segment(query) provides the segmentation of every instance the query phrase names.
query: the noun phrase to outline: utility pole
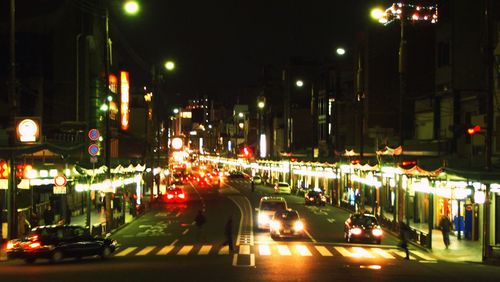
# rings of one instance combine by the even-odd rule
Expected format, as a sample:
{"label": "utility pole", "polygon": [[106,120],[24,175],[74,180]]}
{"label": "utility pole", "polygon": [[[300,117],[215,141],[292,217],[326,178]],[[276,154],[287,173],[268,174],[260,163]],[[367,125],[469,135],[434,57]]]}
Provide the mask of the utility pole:
{"label": "utility pole", "polygon": [[[107,172],[106,174],[109,181],[108,183],[112,183],[111,178],[111,140],[112,136],[110,122],[110,101],[108,97],[110,95],[109,86],[110,61],[109,42],[109,12],[107,0],[103,2],[105,13],[105,45],[104,43],[105,51],[104,57],[105,59],[105,74],[104,81],[105,79],[104,87],[105,101],[108,107],[106,112],[105,119],[106,134],[105,139],[105,164],[107,168]],[[107,191],[105,199],[106,215],[106,225],[107,232],[113,228],[113,211],[111,206],[111,202],[112,192]],[[111,187],[106,187],[107,190],[111,189]]]}
{"label": "utility pole", "polygon": [[[17,112],[16,89],[16,63],[15,40],[15,0],[10,0],[10,49],[9,58],[10,68],[9,91],[9,96],[11,136],[10,141],[12,146],[14,146],[16,138],[15,124],[15,120]],[[16,199],[15,163],[13,153],[11,152],[9,160],[9,176],[7,196],[8,224],[8,238],[12,239],[16,237],[17,224],[17,210],[15,201]]]}
{"label": "utility pole", "polygon": [[[494,86],[494,78],[495,66],[494,62],[495,58],[494,53],[497,43],[495,40],[497,32],[494,20],[493,0],[485,0],[485,26],[487,38],[486,37],[485,48],[485,59],[487,75],[487,105],[486,120],[485,157],[485,168],[488,172],[492,170],[492,145],[493,131],[494,109],[493,107],[495,91]],[[490,216],[491,206],[490,199],[491,195],[490,190],[490,184],[486,184],[485,199],[483,208],[484,212],[483,223],[483,236],[482,257],[483,261],[490,259],[492,257],[492,253],[490,243]]]}

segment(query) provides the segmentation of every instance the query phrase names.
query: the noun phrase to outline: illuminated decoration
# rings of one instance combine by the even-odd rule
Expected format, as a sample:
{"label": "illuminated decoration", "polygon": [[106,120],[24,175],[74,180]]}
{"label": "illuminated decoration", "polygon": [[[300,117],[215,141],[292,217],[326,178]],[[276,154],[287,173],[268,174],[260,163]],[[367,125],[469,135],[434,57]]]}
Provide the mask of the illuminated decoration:
{"label": "illuminated decoration", "polygon": [[19,142],[24,143],[31,144],[40,142],[40,118],[20,118],[16,119],[16,123],[17,139]]}
{"label": "illuminated decoration", "polygon": [[474,194],[474,203],[479,204],[484,204],[486,197],[486,195],[484,191],[476,191]]}
{"label": "illuminated decoration", "polygon": [[425,6],[408,4],[398,3],[394,3],[391,7],[387,8],[384,12],[381,12],[376,10],[372,11],[372,17],[376,17],[381,24],[387,25],[392,22],[396,20],[415,21],[424,21],[429,22],[434,24],[438,22],[438,10],[437,5],[431,6]]}
{"label": "illuminated decoration", "polygon": [[121,129],[124,130],[128,130],[129,126],[129,108],[130,96],[129,89],[130,91],[129,78],[129,73],[124,71],[120,71],[121,93],[121,102],[120,111]]}
{"label": "illuminated decoration", "polygon": [[192,112],[190,111],[184,111],[180,113],[180,116],[181,118],[190,119],[192,118]]}
{"label": "illuminated decoration", "polygon": [[259,149],[260,151],[260,158],[265,158],[267,155],[267,147],[266,136],[265,134],[261,134],[260,137]]}
{"label": "illuminated decoration", "polygon": [[203,146],[203,139],[201,136],[199,139],[199,150],[202,155],[204,153]]}
{"label": "illuminated decoration", "polygon": [[228,151],[232,151],[232,142],[230,141],[228,141]]}
{"label": "illuminated decoration", "polygon": [[395,148],[394,149],[387,146],[385,146],[385,148],[381,150],[376,150],[376,154],[379,155],[401,155],[403,151],[402,145]]}
{"label": "illuminated decoration", "polygon": [[190,135],[192,136],[196,136],[197,135],[197,131],[190,131]]}
{"label": "illuminated decoration", "polygon": [[182,138],[178,137],[176,137],[172,139],[171,143],[171,147],[176,150],[180,150],[183,146],[183,142]]}
{"label": "illuminated decoration", "polygon": [[113,74],[109,74],[108,78],[109,84],[109,89],[112,93],[116,94],[118,89],[118,80],[117,76]]}

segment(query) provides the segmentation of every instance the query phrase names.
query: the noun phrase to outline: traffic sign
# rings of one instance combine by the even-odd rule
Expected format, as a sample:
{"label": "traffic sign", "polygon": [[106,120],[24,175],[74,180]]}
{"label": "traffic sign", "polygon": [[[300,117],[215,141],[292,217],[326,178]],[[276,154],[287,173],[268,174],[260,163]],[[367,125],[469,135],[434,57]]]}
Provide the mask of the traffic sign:
{"label": "traffic sign", "polygon": [[96,129],[90,129],[88,133],[88,135],[89,139],[93,141],[97,141],[99,139],[100,135],[99,131]]}
{"label": "traffic sign", "polygon": [[99,152],[99,148],[97,144],[91,144],[88,148],[88,153],[92,156],[96,156]]}
{"label": "traffic sign", "polygon": [[53,194],[66,194],[66,186],[53,186]]}
{"label": "traffic sign", "polygon": [[65,186],[67,182],[67,180],[65,176],[63,175],[59,175],[54,178],[54,182],[56,186]]}
{"label": "traffic sign", "polygon": [[94,163],[93,164],[97,163],[98,159],[97,157],[93,156],[91,156],[90,159],[90,163]]}

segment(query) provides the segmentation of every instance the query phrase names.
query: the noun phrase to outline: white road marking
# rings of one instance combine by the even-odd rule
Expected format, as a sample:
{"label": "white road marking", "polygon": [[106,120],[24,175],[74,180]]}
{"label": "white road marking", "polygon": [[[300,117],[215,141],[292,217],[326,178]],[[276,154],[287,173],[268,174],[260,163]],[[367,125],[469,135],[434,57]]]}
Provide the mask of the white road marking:
{"label": "white road marking", "polygon": [[394,259],[396,258],[384,250],[379,248],[372,248],[372,251],[378,255],[386,259]]}
{"label": "white road marking", "polygon": [[342,247],[334,247],[342,256],[347,257],[357,257],[356,254],[349,251],[346,248]]}
{"label": "white road marking", "polygon": [[156,254],[159,255],[165,255],[167,254],[174,249],[174,246],[172,245],[168,245],[170,246],[165,246]]}
{"label": "white road marking", "polygon": [[309,238],[310,238],[312,242],[317,243],[317,242],[310,234],[305,228],[304,231]]}
{"label": "white road marking", "polygon": [[410,252],[418,257],[419,257],[425,260],[430,261],[435,261],[436,259],[425,254],[419,251],[414,250],[410,250]]}
{"label": "white road marking", "polygon": [[125,256],[137,249],[137,247],[129,247],[120,252],[115,255],[116,256],[120,257],[121,256]]}
{"label": "white road marking", "polygon": [[218,254],[221,255],[229,254],[229,246],[224,246],[219,250]]}
{"label": "white road marking", "polygon": [[172,246],[175,245],[178,241],[178,239],[174,240],[170,245]]}
{"label": "white road marking", "polygon": [[333,218],[328,218],[327,221],[331,223],[335,222],[337,221]]}
{"label": "white road marking", "polygon": [[259,245],[259,254],[262,256],[269,256],[271,254],[269,245]]}
{"label": "white road marking", "polygon": [[189,254],[189,253],[193,248],[195,246],[191,245],[186,245],[181,248],[177,254],[178,255],[185,255]]}
{"label": "white road marking", "polygon": [[155,249],[155,246],[149,246],[144,248],[135,255],[137,256],[144,256],[148,254]]}
{"label": "white road marking", "polygon": [[[406,256],[405,252],[395,249],[391,249],[390,251],[394,253],[400,257],[403,258],[407,257]],[[410,255],[410,260],[416,260],[416,258],[414,256]]]}
{"label": "white road marking", "polygon": [[296,245],[295,247],[297,251],[298,251],[301,256],[312,256],[312,254],[309,250],[305,245]]}
{"label": "white road marking", "polygon": [[186,235],[189,231],[189,228],[185,230],[182,234],[182,235]]}
{"label": "white road marking", "polygon": [[354,247],[352,248],[356,255],[356,256],[366,258],[375,258],[375,256],[365,249],[360,247]]}
{"label": "white road marking", "polygon": [[333,256],[333,254],[324,246],[315,246],[316,250],[323,256]]}
{"label": "white road marking", "polygon": [[291,256],[291,253],[288,247],[289,246],[283,245],[278,245],[277,247],[278,249],[278,253],[279,251],[280,255],[285,256]]}
{"label": "white road marking", "polygon": [[198,255],[207,255],[210,251],[212,247],[211,245],[203,245],[200,249],[198,253]]}
{"label": "white road marking", "polygon": [[240,245],[239,252],[239,254],[246,255],[250,254],[250,246],[248,245]]}

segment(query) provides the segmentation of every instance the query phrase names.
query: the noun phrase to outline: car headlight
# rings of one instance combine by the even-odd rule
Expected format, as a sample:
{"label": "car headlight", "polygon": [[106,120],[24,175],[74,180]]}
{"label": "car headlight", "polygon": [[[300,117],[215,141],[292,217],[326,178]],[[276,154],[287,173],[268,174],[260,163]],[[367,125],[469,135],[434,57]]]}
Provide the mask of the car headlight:
{"label": "car headlight", "polygon": [[301,221],[297,221],[296,223],[295,221],[294,228],[297,231],[302,231],[304,229],[304,225]]}
{"label": "car headlight", "polygon": [[372,229],[372,234],[377,237],[379,237],[383,235],[383,233],[382,229],[378,228],[374,229]]}
{"label": "car headlight", "polygon": [[263,224],[267,224],[270,220],[269,216],[265,214],[259,214],[258,219],[259,223]]}
{"label": "car headlight", "polygon": [[353,235],[360,235],[362,232],[363,231],[359,228],[354,228],[350,230],[350,233]]}
{"label": "car headlight", "polygon": [[270,225],[271,225],[271,229],[278,230],[281,228],[281,223],[278,221],[272,221]]}

